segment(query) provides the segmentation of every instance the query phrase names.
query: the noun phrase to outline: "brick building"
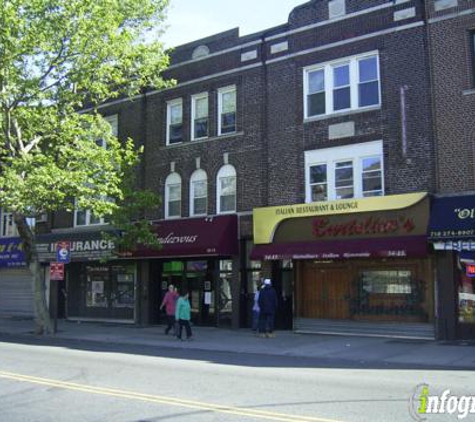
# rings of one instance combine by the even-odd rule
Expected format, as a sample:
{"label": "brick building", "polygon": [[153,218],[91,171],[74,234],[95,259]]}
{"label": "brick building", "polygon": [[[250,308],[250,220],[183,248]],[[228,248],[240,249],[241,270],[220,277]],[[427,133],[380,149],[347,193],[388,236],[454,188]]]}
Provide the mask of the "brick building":
{"label": "brick building", "polygon": [[434,258],[427,247],[426,231],[429,215],[429,194],[436,191],[436,165],[444,161],[434,148],[433,109],[430,92],[435,73],[430,64],[426,2],[419,0],[313,0],[294,8],[285,24],[243,37],[234,29],[175,48],[167,77],[177,80],[175,87],[104,105],[100,111],[117,125],[119,138],[130,136],[145,147],[145,158],[141,170],[143,186],[163,196],[161,211],[147,217],[153,220],[164,249],[144,252],[127,260],[92,264],[85,248],[98,255],[108,252],[108,246],[92,242],[103,227],[89,216],[56,216],[45,243],[45,263],[51,254],[51,243],[72,235],[84,255],[72,265],[68,281],[68,317],[121,320],[145,324],[159,323],[158,304],[169,283],[190,290],[193,318],[199,324],[237,327],[250,325],[253,294],[261,277],[271,277],[279,297],[278,327],[315,332],[353,332],[423,337],[434,337],[436,282],[442,281],[434,276]]}
{"label": "brick building", "polygon": [[427,26],[431,64],[432,89],[434,104],[434,127],[437,165],[436,184],[437,195],[434,199],[429,234],[437,260],[437,276],[440,291],[438,313],[440,321],[438,336],[447,339],[475,337],[475,280],[470,272],[475,262],[475,77],[475,1],[447,0],[434,0],[426,2]]}

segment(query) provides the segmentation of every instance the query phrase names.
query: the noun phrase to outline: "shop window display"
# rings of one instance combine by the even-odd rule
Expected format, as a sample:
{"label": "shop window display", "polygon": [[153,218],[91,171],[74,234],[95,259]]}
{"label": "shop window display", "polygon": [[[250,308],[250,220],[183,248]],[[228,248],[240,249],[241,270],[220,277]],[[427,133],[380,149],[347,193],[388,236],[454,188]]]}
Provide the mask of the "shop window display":
{"label": "shop window display", "polygon": [[475,278],[467,276],[468,275],[461,273],[460,280],[458,288],[458,317],[460,323],[475,323]]}

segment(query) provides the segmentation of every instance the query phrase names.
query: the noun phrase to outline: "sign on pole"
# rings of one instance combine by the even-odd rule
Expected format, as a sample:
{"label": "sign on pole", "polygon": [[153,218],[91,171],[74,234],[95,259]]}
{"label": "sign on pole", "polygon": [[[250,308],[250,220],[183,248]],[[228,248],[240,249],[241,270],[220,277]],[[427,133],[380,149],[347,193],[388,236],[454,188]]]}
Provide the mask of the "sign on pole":
{"label": "sign on pole", "polygon": [[64,265],[63,263],[51,262],[50,265],[50,280],[64,280]]}
{"label": "sign on pole", "polygon": [[70,262],[70,242],[68,241],[60,241],[62,242],[57,242],[56,247],[57,262],[61,263],[66,264]]}

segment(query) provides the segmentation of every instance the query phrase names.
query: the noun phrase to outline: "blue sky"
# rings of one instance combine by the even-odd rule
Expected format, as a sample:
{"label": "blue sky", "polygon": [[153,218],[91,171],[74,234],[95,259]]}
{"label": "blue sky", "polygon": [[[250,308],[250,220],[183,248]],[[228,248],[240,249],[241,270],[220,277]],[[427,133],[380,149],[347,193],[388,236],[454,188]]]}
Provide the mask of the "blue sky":
{"label": "blue sky", "polygon": [[168,27],[162,39],[167,47],[172,47],[196,40],[213,34],[237,27],[240,27],[240,36],[260,31],[287,22],[288,16],[293,7],[305,3],[307,0],[171,0],[167,21]]}

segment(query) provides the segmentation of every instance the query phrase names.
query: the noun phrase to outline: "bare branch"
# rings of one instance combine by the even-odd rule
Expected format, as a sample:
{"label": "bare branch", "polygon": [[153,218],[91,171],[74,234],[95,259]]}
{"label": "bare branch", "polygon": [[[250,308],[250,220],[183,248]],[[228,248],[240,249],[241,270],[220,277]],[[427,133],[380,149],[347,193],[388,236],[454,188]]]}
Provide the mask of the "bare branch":
{"label": "bare branch", "polygon": [[23,148],[23,152],[25,153],[29,153],[32,149],[36,147],[42,139],[42,137],[40,136],[36,136]]}

